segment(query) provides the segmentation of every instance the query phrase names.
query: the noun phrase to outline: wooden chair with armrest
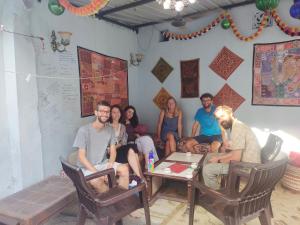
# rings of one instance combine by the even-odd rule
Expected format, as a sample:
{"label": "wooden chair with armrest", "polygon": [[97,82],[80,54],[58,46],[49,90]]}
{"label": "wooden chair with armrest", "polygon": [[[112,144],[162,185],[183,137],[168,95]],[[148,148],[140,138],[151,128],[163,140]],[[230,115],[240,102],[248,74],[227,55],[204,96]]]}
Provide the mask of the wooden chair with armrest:
{"label": "wooden chair with armrest", "polygon": [[[271,225],[271,205],[270,200],[272,192],[275,186],[284,174],[288,161],[287,155],[282,154],[281,159],[276,161],[260,164],[240,162],[230,162],[229,171],[227,179],[227,186],[217,191],[210,188],[201,183],[196,181],[193,186],[191,208],[189,218],[189,225],[193,225],[194,213],[195,204],[198,204],[220,219],[225,225],[236,225],[244,223],[258,216],[262,225]],[[245,187],[241,190],[237,189],[236,186],[240,177],[249,177]],[[195,203],[195,196],[198,201]]]}
{"label": "wooden chair with armrest", "polygon": [[[280,137],[271,133],[272,134],[269,134],[266,144],[264,146],[261,150],[261,163],[263,163],[263,164],[268,162],[273,161],[280,152],[283,141]],[[221,178],[221,187],[227,186],[226,185],[226,175],[222,175]],[[236,185],[239,186],[239,183]]]}
{"label": "wooden chair with armrest", "polygon": [[[109,169],[97,172],[88,176],[84,176],[81,169],[70,164],[61,157],[60,159],[62,164],[63,169],[67,175],[72,180],[77,191],[80,207],[78,222],[77,225],[83,225],[89,212],[96,218],[97,224],[102,225],[122,224],[122,218],[139,208],[144,208],[145,214],[146,225],[151,225],[149,207],[146,194],[146,187],[144,183],[142,183],[135,187],[129,190],[123,188],[117,185],[115,177],[115,173],[113,169]],[[88,185],[88,181],[101,177],[102,176],[108,176],[109,186],[109,191],[102,193],[97,193]]]}

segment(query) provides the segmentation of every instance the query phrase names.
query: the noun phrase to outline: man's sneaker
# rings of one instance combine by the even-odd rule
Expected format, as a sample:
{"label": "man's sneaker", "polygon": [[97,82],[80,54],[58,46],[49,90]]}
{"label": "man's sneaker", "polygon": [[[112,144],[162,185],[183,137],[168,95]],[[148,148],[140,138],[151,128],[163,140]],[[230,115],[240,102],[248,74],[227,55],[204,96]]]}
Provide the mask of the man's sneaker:
{"label": "man's sneaker", "polygon": [[138,185],[137,181],[134,180],[133,179],[129,185],[129,189],[133,188]]}

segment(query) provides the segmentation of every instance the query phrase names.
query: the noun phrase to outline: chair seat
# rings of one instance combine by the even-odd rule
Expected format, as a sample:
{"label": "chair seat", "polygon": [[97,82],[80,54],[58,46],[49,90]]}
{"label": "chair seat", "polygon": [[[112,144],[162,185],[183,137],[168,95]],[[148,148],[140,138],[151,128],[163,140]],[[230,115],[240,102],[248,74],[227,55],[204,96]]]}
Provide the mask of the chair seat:
{"label": "chair seat", "polygon": [[[271,217],[272,213],[271,209],[270,198],[275,185],[280,180],[284,173],[287,165],[288,159],[286,155],[282,152],[280,159],[275,161],[264,164],[238,162],[232,161],[229,166],[228,178],[227,179],[228,182],[226,186],[220,190],[215,190],[206,186],[198,181],[195,181],[193,185],[192,199],[195,200],[196,194],[198,194],[196,203],[197,203],[221,220],[226,225],[240,225],[251,220],[256,217],[259,217],[260,223],[263,225],[271,225]],[[244,188],[241,191],[236,185],[242,176],[244,178],[244,168],[252,168]],[[189,225],[193,225],[195,201],[192,201],[189,218]]]}
{"label": "chair seat", "polygon": [[[85,177],[81,169],[70,164],[60,157],[63,169],[73,182],[76,188],[80,206],[77,225],[84,225],[88,214],[93,214],[95,220],[97,220],[97,224],[105,225],[122,224],[122,218],[127,215],[140,208],[144,208],[146,225],[151,225],[149,206],[146,194],[146,188],[145,184],[140,184],[130,190],[125,189],[117,185],[115,176],[115,172],[112,168],[101,171],[98,171],[90,175]],[[103,193],[97,193],[88,185],[88,181],[100,178],[100,177],[108,176],[109,182],[109,190]]]}
{"label": "chair seat", "polygon": [[225,216],[233,217],[233,207],[229,205],[227,205],[221,202],[220,201],[219,203],[217,198],[206,195],[201,195],[198,197],[198,201],[202,203],[198,205],[200,205],[207,210],[212,213],[217,217],[219,218],[222,217],[227,217]]}
{"label": "chair seat", "polygon": [[104,218],[109,216],[109,217],[113,218],[113,221],[117,221],[119,220],[133,211],[134,211],[139,208],[143,208],[143,206],[140,200],[138,195],[133,195],[123,200],[111,205],[107,206],[108,207],[99,208],[98,214],[100,218]]}

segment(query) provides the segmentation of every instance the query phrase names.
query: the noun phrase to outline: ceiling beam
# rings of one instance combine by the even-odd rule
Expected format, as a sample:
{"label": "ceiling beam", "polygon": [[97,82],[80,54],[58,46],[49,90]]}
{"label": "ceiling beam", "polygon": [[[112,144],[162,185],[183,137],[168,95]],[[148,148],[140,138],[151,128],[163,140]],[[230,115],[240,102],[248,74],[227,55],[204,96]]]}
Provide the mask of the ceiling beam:
{"label": "ceiling beam", "polygon": [[[238,3],[234,3],[229,5],[219,7],[225,10],[231,9],[236,7],[243,6],[255,3],[255,0],[249,0],[242,2]],[[175,18],[173,17],[171,18],[165,19],[160,21],[146,22],[148,23],[140,24],[133,27],[138,30],[138,29],[142,27],[154,25],[166,22],[172,21]],[[201,15],[203,13],[207,13],[207,11],[203,12],[196,12],[188,14],[181,16],[184,18],[191,17],[189,16]],[[214,10],[217,8],[213,9]]]}
{"label": "ceiling beam", "polygon": [[255,3],[255,0],[247,0],[247,1],[236,3],[231,4],[226,6],[221,6],[221,8],[225,10],[241,6],[249,5],[250,4]]}
{"label": "ceiling beam", "polygon": [[146,4],[156,1],[154,0],[141,0],[139,1],[133,2],[128,4],[122,5],[118,7],[116,7],[106,10],[102,10],[97,13],[98,18],[100,19],[104,17],[106,15],[107,15],[118,12],[124,10],[132,8]]}
{"label": "ceiling beam", "polygon": [[[122,27],[124,27],[131,30],[135,31],[137,34],[138,30],[136,27],[125,24],[118,21],[117,20],[106,17],[102,17],[101,19],[108,22],[118,25]],[[99,19],[97,16],[96,17]]]}

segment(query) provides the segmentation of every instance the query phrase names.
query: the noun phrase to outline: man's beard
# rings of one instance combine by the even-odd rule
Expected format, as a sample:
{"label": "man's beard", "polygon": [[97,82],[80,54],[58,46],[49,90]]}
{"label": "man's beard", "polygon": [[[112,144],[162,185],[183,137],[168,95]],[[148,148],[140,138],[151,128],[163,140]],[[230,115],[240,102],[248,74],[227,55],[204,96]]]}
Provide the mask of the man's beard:
{"label": "man's beard", "polygon": [[221,122],[221,126],[225,129],[231,129],[232,127],[233,120],[231,119],[229,119],[226,121]]}
{"label": "man's beard", "polygon": [[206,105],[204,103],[203,108],[206,109],[210,108],[212,104],[210,103]]}
{"label": "man's beard", "polygon": [[[102,117],[98,116],[97,119],[99,123],[104,124],[108,121],[108,118],[104,117]],[[102,119],[101,120],[101,118],[102,118]]]}

